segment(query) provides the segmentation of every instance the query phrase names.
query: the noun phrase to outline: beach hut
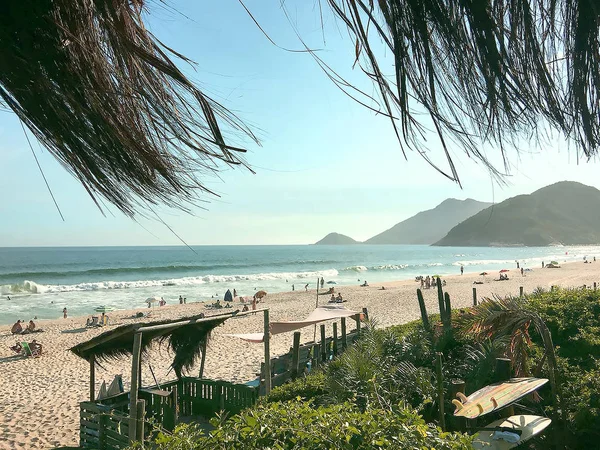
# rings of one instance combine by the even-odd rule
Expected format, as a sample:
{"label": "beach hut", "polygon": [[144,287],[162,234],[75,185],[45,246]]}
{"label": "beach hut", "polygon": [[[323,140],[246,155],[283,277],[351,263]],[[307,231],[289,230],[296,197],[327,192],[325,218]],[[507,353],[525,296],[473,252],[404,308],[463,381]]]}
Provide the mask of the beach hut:
{"label": "beach hut", "polygon": [[[147,420],[153,420],[155,424],[169,430],[173,429],[181,416],[210,417],[217,411],[236,413],[255,402],[258,395],[257,389],[248,386],[203,379],[203,372],[208,339],[211,331],[231,317],[236,315],[238,311],[206,317],[201,315],[180,319],[123,325],[70,348],[73,353],[89,362],[90,368],[89,401],[80,403],[80,444],[81,448],[110,449],[125,448],[130,442],[143,440],[146,436],[144,425]],[[131,391],[99,400],[95,399],[95,369],[98,364],[108,360],[128,356],[132,356]],[[171,366],[178,379],[160,384],[156,379],[152,387],[142,387],[142,361],[147,358],[148,350],[154,344],[167,344],[174,354]],[[200,377],[185,377],[184,372],[191,369],[200,357]]]}

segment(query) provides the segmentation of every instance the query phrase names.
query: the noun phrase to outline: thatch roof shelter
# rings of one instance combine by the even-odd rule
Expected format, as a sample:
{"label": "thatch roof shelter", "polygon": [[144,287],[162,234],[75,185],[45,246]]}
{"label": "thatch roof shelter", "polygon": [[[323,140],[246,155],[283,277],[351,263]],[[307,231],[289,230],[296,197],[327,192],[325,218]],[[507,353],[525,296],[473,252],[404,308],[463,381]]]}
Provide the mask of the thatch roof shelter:
{"label": "thatch roof shelter", "polygon": [[236,310],[228,313],[206,317],[200,315],[179,319],[130,324],[120,326],[79,344],[69,349],[76,355],[90,362],[90,400],[94,401],[95,377],[95,363],[129,355],[133,356],[131,387],[132,392],[138,388],[141,375],[141,365],[142,355],[146,354],[153,342],[168,343],[169,348],[174,352],[174,358],[171,364],[179,380],[182,375],[182,371],[191,369],[201,355],[202,357],[200,372],[203,372],[207,344],[211,331],[226,320],[237,314]]}

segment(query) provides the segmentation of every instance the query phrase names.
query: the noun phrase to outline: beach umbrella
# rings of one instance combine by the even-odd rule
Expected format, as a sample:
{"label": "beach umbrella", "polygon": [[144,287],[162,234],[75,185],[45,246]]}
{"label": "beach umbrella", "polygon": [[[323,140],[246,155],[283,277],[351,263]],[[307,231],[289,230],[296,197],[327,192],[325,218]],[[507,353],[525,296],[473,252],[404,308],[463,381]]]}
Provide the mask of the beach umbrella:
{"label": "beach umbrella", "polygon": [[105,313],[110,312],[114,310],[114,308],[107,306],[103,305],[96,308],[95,307],[95,312]]}
{"label": "beach umbrella", "polygon": [[507,269],[503,269],[498,272],[503,273],[510,271]]}
{"label": "beach umbrella", "polygon": [[261,299],[267,295],[267,292],[263,290],[260,290],[255,294],[256,298]]}

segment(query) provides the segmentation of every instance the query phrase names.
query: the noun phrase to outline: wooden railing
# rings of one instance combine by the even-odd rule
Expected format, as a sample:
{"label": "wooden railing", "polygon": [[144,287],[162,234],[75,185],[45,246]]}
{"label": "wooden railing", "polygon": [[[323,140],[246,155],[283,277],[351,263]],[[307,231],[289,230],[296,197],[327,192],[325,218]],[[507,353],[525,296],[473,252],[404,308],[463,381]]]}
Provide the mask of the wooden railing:
{"label": "wooden railing", "polygon": [[128,438],[129,422],[129,417],[117,411],[113,410],[110,406],[89,402],[82,402],[80,405],[80,447],[102,450],[125,449],[129,444]]}
{"label": "wooden railing", "polygon": [[[179,421],[179,416],[196,416],[210,418],[220,411],[236,414],[255,403],[258,398],[258,388],[221,381],[188,377],[160,385],[160,390],[156,387],[143,388],[139,389],[139,399],[145,401],[145,421],[164,429],[171,431]],[[93,402],[80,402],[80,447],[104,450],[120,449],[127,447],[128,440],[129,408],[129,392]],[[151,427],[145,427],[147,432]]]}
{"label": "wooden railing", "polygon": [[[271,359],[271,387],[280,386],[296,376],[300,376],[307,372],[308,365],[313,369],[317,367],[324,362],[330,360],[345,350],[343,341],[341,337],[328,337],[324,342],[310,342],[299,346],[298,357],[298,361],[299,373],[295,373],[294,364],[293,347],[287,354]],[[356,330],[346,335],[346,345],[348,346],[355,342],[359,336],[359,331]],[[261,381],[264,377],[264,362],[261,366]],[[262,381],[259,390],[261,395],[264,395],[264,389]]]}

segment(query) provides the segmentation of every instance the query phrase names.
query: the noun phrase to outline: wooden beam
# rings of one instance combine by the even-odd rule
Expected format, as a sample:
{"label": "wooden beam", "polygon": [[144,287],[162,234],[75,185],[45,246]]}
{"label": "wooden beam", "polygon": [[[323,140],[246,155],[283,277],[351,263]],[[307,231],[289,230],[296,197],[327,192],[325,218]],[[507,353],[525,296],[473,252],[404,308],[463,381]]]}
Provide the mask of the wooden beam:
{"label": "wooden beam", "polygon": [[332,324],[333,328],[333,354],[337,356],[338,352],[338,337],[337,326],[337,322],[335,322]]}
{"label": "wooden beam", "polygon": [[138,377],[139,363],[141,356],[142,333],[138,331],[134,336],[134,340],[133,351],[131,379],[130,398],[130,405],[129,436],[129,441],[133,442],[137,440],[136,432],[138,389]]}
{"label": "wooden beam", "polygon": [[341,333],[342,345],[342,349],[345,350],[347,349],[347,335],[346,322],[346,318],[344,317],[342,318],[341,319]]}
{"label": "wooden beam", "polygon": [[292,363],[292,379],[298,377],[300,371],[299,370],[300,343],[301,332],[295,331],[293,337]]}
{"label": "wooden beam", "polygon": [[199,378],[202,379],[203,377],[205,364],[207,345],[207,339],[206,336],[202,346],[202,355],[200,369],[199,374]]}
{"label": "wooden beam", "polygon": [[270,352],[270,338],[269,315],[269,310],[265,308],[264,313],[264,356],[265,368],[264,372],[265,378],[265,395],[269,395],[271,390],[271,375]]}
{"label": "wooden beam", "polygon": [[91,355],[89,359],[90,367],[90,392],[89,390],[90,397],[90,401],[93,402],[95,401],[95,356]]}
{"label": "wooden beam", "polygon": [[326,332],[324,323],[320,325],[321,345],[321,360],[326,363],[327,357],[326,336]]}

